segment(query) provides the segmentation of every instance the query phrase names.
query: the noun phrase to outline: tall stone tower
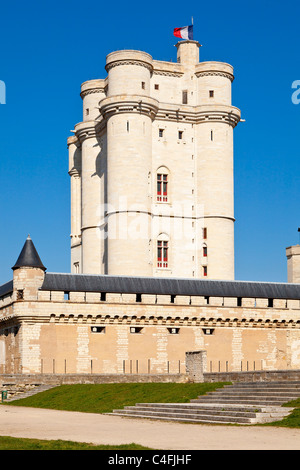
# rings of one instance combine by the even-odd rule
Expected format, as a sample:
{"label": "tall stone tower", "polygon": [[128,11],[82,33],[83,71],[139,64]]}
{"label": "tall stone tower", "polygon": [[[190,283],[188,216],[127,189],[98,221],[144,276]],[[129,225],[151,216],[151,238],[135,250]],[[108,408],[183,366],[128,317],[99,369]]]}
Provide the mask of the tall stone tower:
{"label": "tall stone tower", "polygon": [[98,274],[234,279],[233,129],[240,120],[240,110],[231,105],[231,84],[234,78],[232,65],[219,62],[199,62],[199,42],[183,40],[177,43],[177,63],[154,60],[148,53],[131,50],[111,52],[106,59],[107,78],[88,81],[82,84],[81,95],[83,102],[83,121],[75,126],[74,135],[68,139],[69,155],[69,172],[71,179],[71,255],[72,272]]}

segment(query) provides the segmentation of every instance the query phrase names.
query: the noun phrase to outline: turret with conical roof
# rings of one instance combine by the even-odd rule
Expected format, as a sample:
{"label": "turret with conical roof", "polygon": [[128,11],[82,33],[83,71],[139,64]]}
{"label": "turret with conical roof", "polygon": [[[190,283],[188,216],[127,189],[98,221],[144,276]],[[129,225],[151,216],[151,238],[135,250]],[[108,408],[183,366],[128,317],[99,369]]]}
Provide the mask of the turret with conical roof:
{"label": "turret with conical roof", "polygon": [[25,243],[15,264],[12,268],[14,274],[13,277],[13,288],[15,300],[36,300],[38,297],[38,289],[42,286],[44,279],[46,269],[42,262],[38,253],[30,236],[28,235]]}
{"label": "turret with conical roof", "polygon": [[46,269],[43,264],[40,258],[32,240],[30,236],[29,234],[19,256],[15,264],[12,268],[14,270],[18,268],[25,267],[39,268],[44,270],[45,271]]}

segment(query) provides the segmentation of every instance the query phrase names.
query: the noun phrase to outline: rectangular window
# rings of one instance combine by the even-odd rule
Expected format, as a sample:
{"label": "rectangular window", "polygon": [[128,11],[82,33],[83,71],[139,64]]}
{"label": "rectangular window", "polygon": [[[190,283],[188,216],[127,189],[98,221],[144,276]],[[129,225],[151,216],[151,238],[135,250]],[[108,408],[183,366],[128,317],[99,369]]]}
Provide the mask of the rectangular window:
{"label": "rectangular window", "polygon": [[214,97],[214,90],[209,90],[209,97],[212,98]]}
{"label": "rectangular window", "polygon": [[168,200],[168,175],[164,174],[157,174],[157,201],[160,202],[167,202]]}
{"label": "rectangular window", "polygon": [[203,266],[203,276],[206,277],[207,275],[207,266]]}
{"label": "rectangular window", "polygon": [[91,328],[91,332],[94,333],[105,333],[105,327],[93,326]]}
{"label": "rectangular window", "polygon": [[159,129],[159,137],[163,137],[164,133],[164,129]]}
{"label": "rectangular window", "polygon": [[17,289],[17,300],[23,300],[24,298],[24,293],[23,289],[19,289],[18,291]]}
{"label": "rectangular window", "polygon": [[181,140],[183,139],[183,131],[178,131],[178,139]]}
{"label": "rectangular window", "polygon": [[158,241],[157,244],[157,267],[163,268],[167,268],[168,266],[168,241]]}
{"label": "rectangular window", "polygon": [[142,327],[130,327],[130,333],[137,334],[141,333],[143,329]]}
{"label": "rectangular window", "polygon": [[202,328],[203,334],[208,335],[212,335],[214,333],[214,329],[208,328],[204,328],[203,330]]}
{"label": "rectangular window", "polygon": [[145,82],[142,81],[141,84],[142,89],[145,89]]}
{"label": "rectangular window", "polygon": [[179,334],[180,329],[178,328],[168,328],[169,335],[170,334]]}
{"label": "rectangular window", "polygon": [[207,229],[205,226],[203,229],[203,239],[207,239]]}
{"label": "rectangular window", "polygon": [[159,88],[159,84],[155,84],[154,87],[155,90],[158,90]]}
{"label": "rectangular window", "polygon": [[203,257],[207,257],[207,248],[205,245],[203,248]]}
{"label": "rectangular window", "polygon": [[182,93],[182,104],[187,104],[188,102],[188,94],[187,90],[183,90]]}

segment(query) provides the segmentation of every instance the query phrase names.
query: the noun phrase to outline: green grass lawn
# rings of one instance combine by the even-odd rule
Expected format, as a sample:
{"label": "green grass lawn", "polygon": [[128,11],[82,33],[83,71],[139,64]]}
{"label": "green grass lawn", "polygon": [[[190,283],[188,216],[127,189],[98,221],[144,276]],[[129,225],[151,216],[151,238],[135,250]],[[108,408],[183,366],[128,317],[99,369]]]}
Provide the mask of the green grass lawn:
{"label": "green grass lawn", "polygon": [[174,402],[181,403],[188,402],[192,399],[207,392],[223,386],[223,383],[202,383],[198,384],[192,383],[139,383],[119,384],[86,384],[62,385],[26,398],[3,403],[8,405],[32,407],[95,413],[105,413],[110,412],[114,409],[119,409],[125,406],[143,402]]}
{"label": "green grass lawn", "polygon": [[290,415],[283,419],[284,420],[264,424],[267,426],[276,426],[294,428],[300,428],[300,398],[297,399],[289,402],[283,405],[284,406],[290,407],[294,408],[294,409]]}
{"label": "green grass lawn", "polygon": [[7,436],[0,436],[0,450],[71,450],[106,450],[104,451],[111,450],[121,451],[124,450],[150,450],[149,448],[141,446],[137,444],[126,444],[118,446],[99,445],[95,445],[87,443],[80,443],[71,441],[57,440],[43,440],[23,438],[15,438]]}

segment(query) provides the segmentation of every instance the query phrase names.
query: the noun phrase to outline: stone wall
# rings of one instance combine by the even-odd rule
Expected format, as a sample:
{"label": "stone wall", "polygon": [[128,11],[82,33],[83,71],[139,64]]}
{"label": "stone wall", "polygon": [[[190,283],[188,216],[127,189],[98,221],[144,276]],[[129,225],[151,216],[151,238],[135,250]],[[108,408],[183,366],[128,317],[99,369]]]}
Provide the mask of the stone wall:
{"label": "stone wall", "polygon": [[264,382],[287,381],[300,381],[300,370],[274,370],[272,371],[257,371],[239,372],[235,372],[207,373],[203,373],[203,381],[206,382]]}
{"label": "stone wall", "polygon": [[45,373],[136,373],[140,374],[157,373],[185,373],[185,351],[207,350],[207,372],[225,372],[255,370],[300,369],[300,319],[299,300],[273,299],[272,307],[268,307],[268,299],[263,299],[183,296],[142,295],[140,301],[136,301],[136,294],[106,294],[106,300],[100,300],[101,293],[71,292],[65,300],[63,291],[36,291],[35,300],[18,300],[0,309],[0,372]]}
{"label": "stone wall", "polygon": [[90,384],[113,383],[187,383],[190,379],[184,374],[105,374],[0,374],[0,386],[4,387],[6,385],[24,385],[28,384],[37,385],[44,384],[49,385],[78,384]]}

